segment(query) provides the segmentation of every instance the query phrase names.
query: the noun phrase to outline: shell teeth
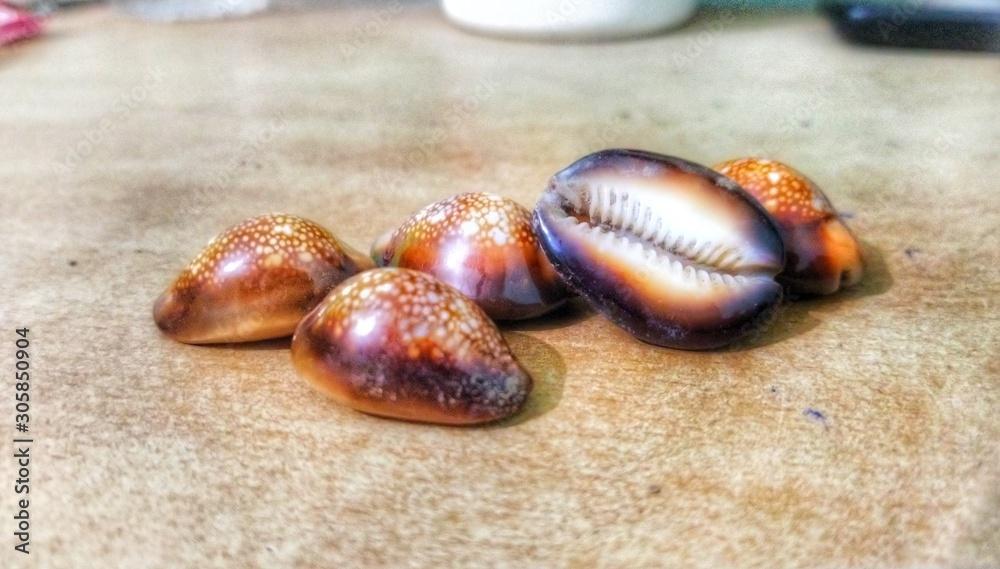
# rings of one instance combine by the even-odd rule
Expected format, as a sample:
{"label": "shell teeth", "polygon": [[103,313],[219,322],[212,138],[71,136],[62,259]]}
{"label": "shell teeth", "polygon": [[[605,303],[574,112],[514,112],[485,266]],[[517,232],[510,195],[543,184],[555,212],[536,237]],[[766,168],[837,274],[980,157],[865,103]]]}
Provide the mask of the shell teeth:
{"label": "shell teeth", "polygon": [[606,221],[610,222],[612,226],[618,227],[620,221],[618,209],[620,208],[620,202],[617,198],[617,192],[612,187],[608,192],[608,209]]}
{"label": "shell teeth", "polygon": [[669,228],[664,224],[663,224],[662,228],[658,226],[661,224],[658,221],[657,235],[653,238],[653,242],[657,245],[666,247],[670,234]]}
{"label": "shell teeth", "polygon": [[[704,240],[700,241],[695,238],[686,239],[683,234],[672,234],[662,216],[656,215],[652,208],[644,205],[626,192],[600,184],[596,184],[587,188],[587,213],[589,222],[580,222],[580,225],[590,225],[599,234],[609,231],[618,234],[630,234],[633,238],[654,249],[660,247],[673,254],[687,258],[692,263],[709,266],[721,271],[730,270],[730,266],[722,263],[732,251],[724,245]],[[716,272],[709,269],[708,273]]]}
{"label": "shell teeth", "polygon": [[641,220],[639,216],[639,206],[638,202],[632,201],[630,208],[630,212],[626,221],[626,228],[630,231],[637,235],[641,234]]}
{"label": "shell teeth", "polygon": [[645,220],[644,215],[645,209],[640,207],[640,205],[637,201],[633,201],[631,206],[630,223],[630,231],[638,237],[639,239],[644,231],[643,224]]}
{"label": "shell teeth", "polygon": [[580,185],[571,183],[567,187],[568,193],[571,197],[572,202],[574,207],[578,209],[582,207],[585,193],[580,191]]}
{"label": "shell teeth", "polygon": [[[738,286],[738,282],[730,276],[727,280],[725,272],[737,266],[739,259],[733,256],[735,250],[719,243],[693,238],[686,239],[684,235],[671,233],[663,218],[622,191],[602,185],[594,185],[589,188],[587,198],[589,221],[578,222],[575,218],[567,218],[572,225],[599,238],[602,248],[617,248],[638,253],[646,262],[654,262],[687,280],[695,281],[705,286]],[[672,259],[670,255],[664,255],[659,247],[685,259]]]}
{"label": "shell teeth", "polygon": [[712,245],[708,242],[702,242],[694,247],[690,257],[696,262],[702,263],[704,260],[706,250]]}
{"label": "shell teeth", "polygon": [[597,223],[600,224],[606,222],[609,218],[609,189],[603,186],[598,186],[598,202],[599,206],[597,210]]}
{"label": "shell teeth", "polygon": [[714,264],[724,270],[728,270],[730,268],[729,261],[729,256],[732,250],[727,248],[723,248],[718,254],[714,261]]}
{"label": "shell teeth", "polygon": [[599,224],[601,221],[600,217],[601,207],[601,190],[600,186],[589,189],[590,203],[589,205],[588,218]]}
{"label": "shell teeth", "polygon": [[667,346],[695,349],[719,348],[768,323],[783,293],[773,276],[781,271],[781,238],[775,225],[728,179],[707,168],[685,160],[644,151],[610,149],[584,157],[553,176],[555,180],[580,180],[592,185],[583,207],[567,214],[577,218],[587,214],[591,231],[561,234],[548,230],[554,203],[568,208],[568,201],[542,200],[536,222],[546,229],[541,238],[558,271],[575,286],[580,294],[604,315],[644,341]]}
{"label": "shell teeth", "polygon": [[649,208],[645,208],[643,221],[642,224],[642,231],[640,237],[644,240],[650,241],[652,237],[656,234],[662,222],[661,218],[656,218],[655,222],[653,221],[652,210]]}
{"label": "shell teeth", "polygon": [[722,244],[716,244],[708,250],[705,256],[705,263],[711,265],[715,266],[719,266],[720,255],[725,249]]}

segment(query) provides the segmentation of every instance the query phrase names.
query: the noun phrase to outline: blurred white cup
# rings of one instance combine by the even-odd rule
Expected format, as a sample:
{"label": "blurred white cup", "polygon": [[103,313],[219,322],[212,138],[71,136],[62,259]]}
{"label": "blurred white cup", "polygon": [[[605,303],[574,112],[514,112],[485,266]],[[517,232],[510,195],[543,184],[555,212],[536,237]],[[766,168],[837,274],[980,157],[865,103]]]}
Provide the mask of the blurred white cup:
{"label": "blurred white cup", "polygon": [[696,8],[696,0],[507,0],[499,1],[477,0],[441,0],[442,7],[448,18],[459,26],[484,33],[535,38],[568,39],[606,39],[643,35],[681,24],[689,18]]}

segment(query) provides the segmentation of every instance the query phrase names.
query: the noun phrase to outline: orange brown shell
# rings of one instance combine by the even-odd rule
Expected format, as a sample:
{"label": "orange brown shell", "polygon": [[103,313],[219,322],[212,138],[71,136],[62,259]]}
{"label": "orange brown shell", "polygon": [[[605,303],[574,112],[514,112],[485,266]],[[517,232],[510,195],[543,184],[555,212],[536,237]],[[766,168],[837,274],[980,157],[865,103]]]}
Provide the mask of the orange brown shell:
{"label": "orange brown shell", "polygon": [[779,278],[792,292],[802,294],[829,294],[858,282],[863,275],[864,265],[860,247],[856,239],[820,188],[804,175],[789,166],[777,161],[757,158],[741,158],[717,164],[714,169],[736,182],[758,201],[776,221],[786,247],[786,266]]}
{"label": "orange brown shell", "polygon": [[213,239],[160,296],[154,304],[154,321],[165,334],[178,341],[195,344],[252,341],[291,335],[300,320],[335,286],[348,277],[373,266],[370,260],[345,244],[314,222],[293,215],[273,214],[252,218],[228,229]]}
{"label": "orange brown shell", "polygon": [[340,403],[369,414],[413,421],[460,425],[484,423],[511,416],[522,407],[532,387],[531,377],[522,369],[496,327],[476,304],[452,287],[425,273],[401,268],[381,268],[359,274],[337,287],[299,325],[291,342],[294,366],[314,387]]}
{"label": "orange brown shell", "polygon": [[491,318],[502,320],[524,319],[540,315],[557,307],[565,301],[567,293],[559,277],[542,251],[532,228],[530,211],[512,200],[488,193],[467,193],[450,197],[425,207],[413,215],[395,231],[378,239],[372,247],[372,256],[377,265],[402,267],[427,272],[456,288],[479,304]]}

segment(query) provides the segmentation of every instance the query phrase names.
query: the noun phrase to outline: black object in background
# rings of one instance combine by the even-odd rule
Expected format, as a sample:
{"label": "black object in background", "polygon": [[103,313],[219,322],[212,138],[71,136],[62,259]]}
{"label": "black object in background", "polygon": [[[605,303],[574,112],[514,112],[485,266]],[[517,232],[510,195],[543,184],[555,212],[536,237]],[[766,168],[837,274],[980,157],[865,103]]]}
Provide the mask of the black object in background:
{"label": "black object in background", "polygon": [[956,0],[932,2],[909,0],[894,4],[880,4],[858,0],[833,0],[825,3],[825,10],[833,20],[839,32],[849,40],[861,43],[907,47],[987,51],[1000,51],[1000,0]]}

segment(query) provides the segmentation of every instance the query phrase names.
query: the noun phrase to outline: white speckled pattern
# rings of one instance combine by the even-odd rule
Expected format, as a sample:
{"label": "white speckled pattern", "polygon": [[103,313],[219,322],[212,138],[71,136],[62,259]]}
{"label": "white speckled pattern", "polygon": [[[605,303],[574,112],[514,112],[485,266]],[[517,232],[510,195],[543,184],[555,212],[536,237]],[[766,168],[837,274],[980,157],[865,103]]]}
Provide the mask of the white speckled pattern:
{"label": "white speckled pattern", "polygon": [[505,418],[521,409],[533,383],[517,362],[498,329],[476,304],[452,287],[423,272],[399,268],[379,268],[362,273],[338,286],[300,323],[292,342],[292,355],[298,369],[316,387],[342,403],[373,414],[419,421],[455,424],[474,424]]}

